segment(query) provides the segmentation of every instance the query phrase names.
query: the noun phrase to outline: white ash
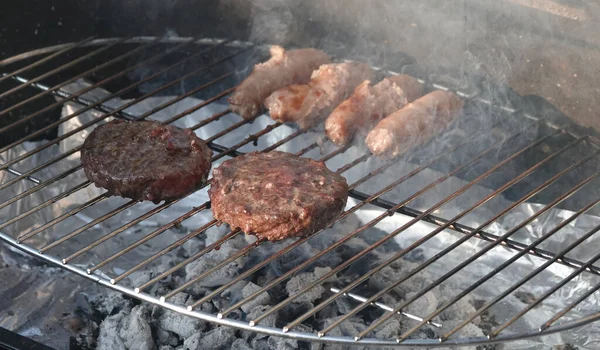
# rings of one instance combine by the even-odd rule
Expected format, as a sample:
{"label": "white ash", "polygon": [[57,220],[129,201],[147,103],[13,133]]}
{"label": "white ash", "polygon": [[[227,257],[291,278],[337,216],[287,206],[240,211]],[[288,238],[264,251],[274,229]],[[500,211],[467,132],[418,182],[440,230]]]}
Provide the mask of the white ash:
{"label": "white ash", "polygon": [[120,312],[120,313],[110,316],[104,319],[100,325],[99,334],[97,341],[97,350],[127,350],[125,346],[124,342],[119,335],[122,320],[127,316],[124,312]]}
{"label": "white ash", "polygon": [[152,350],[156,349],[156,345],[153,340],[152,333],[150,326],[148,323],[149,314],[144,306],[138,305],[132,309],[130,314],[126,317],[123,318],[119,332],[119,336],[123,341],[126,348],[130,350]]}
{"label": "white ash", "polygon": [[204,334],[197,333],[188,338],[184,342],[184,349],[189,350],[218,349],[229,349],[234,340],[236,339],[234,330],[229,327],[217,327]]}
{"label": "white ash", "polygon": [[252,350],[252,348],[250,346],[244,339],[238,338],[233,342],[231,346],[231,350]]}
{"label": "white ash", "polygon": [[[189,264],[185,268],[187,278],[191,279],[214,267],[224,260],[233,255],[239,251],[239,246],[243,244],[243,238],[236,238],[228,241],[222,244],[218,250],[212,250]],[[244,265],[246,258],[242,256],[223,267],[194,284],[193,288],[202,287],[219,287],[231,281],[237,276],[239,271]],[[193,291],[198,294],[205,290],[196,290]]]}
{"label": "white ash", "polygon": [[164,344],[164,346],[177,346],[180,342],[180,337],[174,333],[165,330],[159,326],[155,328],[155,332],[157,340],[157,343],[162,344]]}
{"label": "white ash", "polygon": [[[184,315],[158,306],[153,306],[153,316],[157,321],[158,327],[162,330],[176,334],[183,339],[188,338],[197,333],[205,329],[206,325],[205,321],[195,318],[189,317]],[[195,300],[185,293],[178,293],[173,297],[172,302],[184,305],[191,305]]]}
{"label": "white ash", "polygon": [[399,335],[400,326],[401,326],[399,321],[395,319],[390,319],[385,322],[382,326],[375,330],[375,337],[381,339],[393,339]]}
{"label": "white ash", "polygon": [[[305,287],[317,280],[327,273],[331,271],[331,268],[328,267],[324,268],[317,268],[312,272],[299,274],[291,278],[286,285],[286,290],[289,296],[295,295]],[[302,295],[293,300],[297,303],[304,302],[313,302],[319,299],[325,291],[325,288],[321,285],[317,285]]]}
{"label": "white ash", "polygon": [[267,343],[270,350],[293,350],[298,348],[298,341],[294,339],[290,338],[285,338],[272,336],[268,339]]}

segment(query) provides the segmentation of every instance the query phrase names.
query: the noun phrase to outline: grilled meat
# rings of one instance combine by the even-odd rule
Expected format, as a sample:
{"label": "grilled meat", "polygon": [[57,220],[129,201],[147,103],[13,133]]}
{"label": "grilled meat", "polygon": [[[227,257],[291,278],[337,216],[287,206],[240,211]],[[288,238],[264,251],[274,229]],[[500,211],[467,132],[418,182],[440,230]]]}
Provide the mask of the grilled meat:
{"label": "grilled meat", "polygon": [[149,200],[157,203],[163,200],[171,200],[179,198],[193,191],[205,183],[211,167],[211,159],[212,151],[190,130],[148,121],[131,122],[113,121],[94,129],[84,142],[81,151],[81,159],[86,177],[98,186],[107,189],[109,193],[137,200]]}
{"label": "grilled meat", "polygon": [[450,92],[436,90],[418,99],[380,121],[367,135],[366,144],[373,154],[386,157],[394,157],[402,154],[411,148],[424,144],[448,126],[462,111],[463,103],[459,97]]}
{"label": "grilled meat", "polygon": [[399,75],[387,78],[372,86],[369,81],[365,81],[356,87],[351,97],[340,104],[325,121],[325,132],[329,139],[334,143],[340,146],[349,143],[357,132],[366,134],[377,122],[404,106],[407,102],[411,102],[423,94],[422,85],[414,78],[407,75]]}
{"label": "grilled meat", "polygon": [[373,71],[367,64],[353,62],[321,65],[318,70],[314,72],[308,84],[298,84],[289,86],[276,91],[265,100],[265,105],[269,110],[271,118],[280,122],[295,122],[303,129],[307,129],[316,125],[330,114],[336,106],[349,96],[357,85],[364,81],[372,78]]}
{"label": "grilled meat", "polygon": [[330,58],[327,54],[320,50],[310,48],[285,51],[281,46],[272,46],[270,50],[271,57],[268,61],[256,65],[250,74],[236,89],[229,99],[230,106],[233,112],[238,114],[245,119],[250,119],[256,116],[260,113],[264,99],[269,96],[272,92],[292,84],[302,84],[307,83],[310,79],[312,72],[321,65],[330,62]]}
{"label": "grilled meat", "polygon": [[340,214],[346,205],[348,186],[346,180],[341,176],[327,169],[324,163],[282,152],[275,151],[266,153],[251,153],[228,160],[213,171],[213,177],[209,191],[214,218],[228,224],[233,228],[239,228],[246,233],[273,241],[294,237],[306,236],[326,227]]}

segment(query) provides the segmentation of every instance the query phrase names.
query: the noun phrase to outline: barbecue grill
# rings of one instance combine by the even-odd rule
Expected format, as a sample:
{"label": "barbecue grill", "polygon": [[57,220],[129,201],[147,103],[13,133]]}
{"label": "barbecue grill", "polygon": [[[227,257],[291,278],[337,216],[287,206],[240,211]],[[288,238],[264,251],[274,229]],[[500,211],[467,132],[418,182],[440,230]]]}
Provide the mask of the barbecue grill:
{"label": "barbecue grill", "polygon": [[[360,147],[335,148],[318,134],[298,130],[277,134],[285,126],[274,122],[247,121],[230,113],[223,102],[254,62],[265,59],[265,46],[236,41],[173,37],[139,37],[131,38],[91,39],[31,51],[0,61],[2,91],[0,97],[7,99],[24,92],[35,91],[0,112],[3,118],[47,96],[56,97],[45,106],[2,126],[0,132],[7,132],[67,103],[79,104],[80,108],[18,139],[3,143],[0,153],[7,155],[0,169],[11,174],[0,185],[2,191],[15,195],[11,198],[4,196],[0,207],[4,214],[0,227],[2,241],[33,256],[122,293],[195,318],[248,331],[312,341],[375,345],[418,346],[428,347],[503,342],[568,330],[598,320],[600,313],[590,312],[569,318],[570,313],[600,288],[594,278],[600,271],[595,264],[600,255],[575,254],[600,229],[597,225],[557,247],[544,249],[542,243],[561,235],[562,229],[586,215],[597,213],[598,196],[594,187],[600,173],[597,167],[598,139],[590,131],[563,120],[548,118],[530,106],[516,107],[515,96],[499,92],[485,81],[465,78],[453,85],[442,79],[437,81],[410,64],[379,68],[380,75],[406,73],[417,76],[429,89],[452,90],[467,101],[467,109],[486,114],[484,119],[476,120],[468,112],[455,129],[467,131],[460,136],[433,142],[402,160],[415,166],[403,172],[390,172],[398,163],[377,160]],[[155,271],[155,262],[217,225],[213,219],[183,235],[173,236],[169,230],[185,225],[187,219],[210,211],[210,202],[197,203],[190,210],[140,234],[129,233],[159,213],[167,213],[178,201],[156,204],[118,227],[102,224],[137,205],[102,193],[73,207],[64,207],[53,217],[26,229],[18,224],[70,198],[79,196],[93,185],[82,176],[81,165],[77,161],[61,166],[66,160],[77,159],[81,137],[53,156],[39,157],[43,153],[111,118],[144,120],[188,97],[200,97],[202,102],[170,115],[166,123],[182,122],[195,112],[215,105],[222,109],[189,125],[197,131],[229,118],[229,122],[205,139],[214,153],[213,164],[255,149],[264,152],[279,149],[296,140],[294,153],[325,161],[334,170],[349,177],[351,204],[337,221],[370,207],[379,213],[371,220],[336,237],[335,241],[260,285],[259,289],[210,313],[201,308],[244,279],[290,255],[312,239],[336,229],[339,224],[312,236],[279,244],[262,241],[251,242],[217,263],[163,293],[152,287],[244,233],[232,230],[188,257],[137,285],[127,278],[138,272]],[[239,318],[235,311],[266,292],[272,293],[291,278],[318,265],[320,260],[393,215],[407,216],[407,221],[380,238],[372,241],[350,259],[332,264],[328,271],[253,319]],[[514,310],[483,337],[456,336],[465,327],[551,267],[561,265],[569,271],[541,294],[533,296],[518,310]],[[400,248],[360,273],[352,281],[329,288],[323,299],[281,326],[264,325],[266,319],[332,278],[363,263],[387,243],[402,242]],[[464,315],[452,328],[445,328],[440,315],[462,298],[495,277],[521,258],[531,261],[531,269],[516,275],[512,286],[487,297],[475,311]],[[451,231],[456,239],[420,260],[401,278],[392,280],[370,295],[361,295],[362,287],[387,267],[425,248],[429,240]],[[431,268],[472,240],[485,243],[412,294],[395,304],[386,304],[384,297],[420,273]],[[264,246],[263,259],[252,263],[223,285],[207,290],[204,296],[188,305],[175,302],[173,297],[209,278],[213,274]],[[515,327],[526,313],[544,304],[573,279],[589,280],[586,289],[568,297],[560,307],[550,302],[551,317],[530,328]],[[411,304],[459,274],[469,279],[468,288],[446,296],[429,311],[421,314],[406,311]],[[553,198],[500,235],[489,231],[489,227],[516,207],[548,191]],[[440,215],[440,209],[481,184],[495,185],[499,172],[511,175],[484,197],[471,198],[469,208],[452,216]],[[349,311],[329,324],[310,332],[301,326],[339,298],[351,301]],[[118,79],[150,63],[168,60],[169,64],[98,100],[87,94],[97,88],[113,89]],[[510,206],[496,211],[476,227],[464,222],[470,214],[516,187],[520,188]],[[26,142],[89,111],[96,111],[95,117],[62,132],[52,141],[17,151]],[[569,204],[584,203],[555,225],[543,225],[536,237],[518,234],[551,211]],[[141,114],[128,112],[128,108],[169,89],[182,87],[184,92]],[[377,316],[363,329],[340,335],[334,329],[364,310],[376,310]],[[427,205],[417,203],[420,197],[456,175],[468,181]],[[103,203],[111,205],[109,212],[91,218],[88,223],[65,232],[63,223]],[[498,248],[510,252],[510,258],[498,260],[495,268],[480,275],[469,275],[484,254],[495,254]],[[396,198],[393,192],[432,168],[442,174],[433,181],[411,189],[409,196]],[[410,326],[391,338],[378,337],[375,331],[389,319],[398,317]],[[168,77],[158,85],[116,107],[110,101],[159,77]],[[417,239],[402,241],[403,233],[422,222],[430,225]],[[130,257],[130,253],[160,236],[164,238],[153,251]],[[103,244],[129,235],[117,251],[102,251]],[[226,138],[241,128],[255,126],[258,130],[241,138]],[[425,326],[438,331],[425,339],[412,336]],[[83,79],[97,79],[95,83],[73,90],[71,85]],[[45,194],[42,201],[27,200],[51,187],[61,190]],[[524,187],[519,187],[532,176],[541,179]],[[85,240],[78,239],[92,229],[94,234]],[[373,190],[367,183],[380,183],[379,190]],[[175,78],[168,74],[174,71],[182,72]],[[550,191],[561,181],[562,189]],[[477,136],[482,127],[490,132]],[[462,157],[452,155],[463,149]]]}

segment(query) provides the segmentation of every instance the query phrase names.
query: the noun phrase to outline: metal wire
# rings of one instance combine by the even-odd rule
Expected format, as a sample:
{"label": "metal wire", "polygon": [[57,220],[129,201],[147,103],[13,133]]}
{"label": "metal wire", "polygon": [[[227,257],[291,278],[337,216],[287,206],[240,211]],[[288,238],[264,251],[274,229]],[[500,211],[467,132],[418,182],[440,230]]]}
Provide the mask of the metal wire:
{"label": "metal wire", "polygon": [[[525,337],[567,329],[598,319],[598,313],[570,323],[554,325],[568,312],[600,289],[600,284],[593,286],[553,316],[537,330],[506,336],[501,332],[584,271],[600,275],[600,269],[592,264],[600,259],[600,253],[584,262],[566,255],[600,230],[598,226],[557,252],[540,249],[538,245],[599,204],[600,198],[592,201],[527,245],[510,236],[549,210],[562,203],[598,177],[600,172],[593,173],[501,236],[492,235],[483,230],[516,207],[544,190],[568,173],[579,169],[600,154],[600,150],[589,151],[586,156],[563,169],[475,228],[469,227],[460,222],[464,217],[575,147],[595,145],[596,138],[551,126],[553,130],[530,142],[489,167],[467,184],[423,211],[410,208],[411,203],[445,181],[470,170],[511,142],[519,140],[528,128],[509,133],[498,140],[483,140],[476,135],[446,149],[374,193],[362,193],[358,188],[369,181],[377,181],[395,162],[387,162],[361,176],[351,184],[349,195],[359,202],[336,218],[335,224],[369,204],[384,209],[381,214],[261,286],[258,290],[211,315],[195,310],[198,306],[212,299],[310,240],[321,232],[284,244],[281,249],[241,272],[229,281],[211,290],[186,308],[168,302],[174,295],[187,289],[267,242],[260,240],[244,247],[196,276],[188,276],[187,280],[160,297],[143,293],[151,286],[206,255],[226,242],[242,234],[239,230],[231,230],[219,239],[145,282],[131,288],[120,284],[133,273],[148,268],[151,263],[219,223],[213,219],[137,261],[130,269],[111,277],[98,272],[109,264],[118,264],[120,258],[209,208],[210,202],[200,204],[98,261],[83,260],[88,253],[162,211],[167,212],[178,200],[158,205],[75,250],[69,245],[74,237],[134,206],[136,201],[128,201],[36,249],[24,244],[31,238],[110,198],[108,193],[101,194],[37,226],[27,233],[15,233],[16,240],[0,232],[1,239],[43,259],[109,287],[193,316],[246,329],[303,339],[389,345],[398,342],[408,345],[433,346],[437,344],[485,344],[485,339],[450,338],[473,320],[553,264],[569,266],[573,272],[492,331],[488,338],[497,341]],[[190,38],[123,38],[96,40],[90,38],[78,43],[40,50],[22,57],[46,55],[34,62],[0,76],[0,82],[10,79],[20,85],[0,93],[0,98],[26,88],[34,88],[41,91],[0,111],[0,116],[16,111],[45,95],[54,94],[58,101],[0,128],[3,133],[67,102],[81,104],[82,108],[0,149],[1,154],[90,110],[101,111],[101,115],[55,139],[1,164],[0,168],[16,176],[0,184],[0,191],[9,189],[23,181],[32,182],[32,186],[0,204],[0,209],[7,208],[49,186],[64,180],[81,169],[79,164],[48,179],[43,172],[81,150],[79,146],[23,170],[13,168],[16,164],[110,117],[143,120],[166,108],[235,77],[230,69],[138,116],[128,114],[124,110],[199,73],[215,69],[252,50],[254,46],[221,40],[206,40]],[[410,216],[409,221],[332,269],[252,320],[239,322],[226,318],[232,312],[304,270],[395,212]],[[331,289],[333,294],[279,330],[258,324],[334,275],[348,268],[421,220],[437,225],[434,229],[343,287]],[[483,306],[437,339],[408,339],[412,334],[426,324],[441,327],[433,318],[524,255],[540,257],[545,262],[495,297],[490,297]],[[449,297],[429,315],[414,315],[403,310],[410,304],[463,269],[494,248],[501,245],[517,252],[512,257],[453,297]],[[561,147],[510,179],[491,193],[450,219],[436,216],[437,209],[453,200],[518,158],[549,140],[559,137],[568,137]],[[416,249],[435,236],[447,229],[463,234],[459,239],[372,295],[362,296],[352,291],[386,266]],[[385,304],[380,301],[381,297],[428,267],[473,237],[490,243],[398,305]],[[473,156],[398,203],[381,197],[466,146],[476,150]],[[98,101],[87,100],[83,95],[109,83],[144,65],[178,53],[195,44],[204,47]],[[216,132],[205,140],[215,152],[212,162],[242,154],[241,149],[282,127],[282,123],[272,123],[230,145],[221,145],[218,140],[254,120],[237,119],[230,126]],[[203,66],[192,69],[117,108],[110,108],[105,103],[201,56],[214,56],[218,47],[233,49]],[[352,298],[358,305],[315,334],[291,330],[340,297]],[[328,333],[369,305],[383,310],[385,314],[352,337],[334,337]],[[0,231],[86,188],[91,182],[84,181],[38,204],[21,210],[13,217],[0,222]],[[375,162],[375,158],[359,149],[350,157],[349,147],[341,147],[321,156],[321,161],[344,159],[335,172],[342,174],[366,162]],[[417,322],[396,340],[365,338],[381,324],[397,314]],[[124,69],[73,94],[63,90],[67,85],[116,64],[125,64]],[[509,113],[511,118],[522,116],[533,120],[533,126],[543,125],[538,116],[521,114],[511,106],[501,105],[479,94],[456,91],[463,98]],[[236,88],[231,86],[169,118],[164,123],[172,123],[222,99]],[[50,87],[42,83],[46,78],[77,68],[81,63],[94,60],[113,51],[114,55],[86,70],[80,70]],[[74,59],[32,78],[25,77],[29,71],[65,54],[75,54]],[[237,118],[227,108],[195,123],[191,129],[196,130],[224,118]],[[277,149],[308,131],[298,130],[261,149],[266,152]],[[134,64],[124,63],[125,59],[163,44],[164,49]],[[316,140],[302,145],[296,154],[302,156],[327,144],[327,140]],[[62,258],[53,257],[52,249],[60,245],[69,252]],[[137,43],[132,49],[117,54],[115,49],[132,42]],[[425,82],[428,87],[452,90],[448,87],[434,82]],[[84,271],[72,264],[74,260],[88,265]],[[18,63],[16,57],[2,62]]]}

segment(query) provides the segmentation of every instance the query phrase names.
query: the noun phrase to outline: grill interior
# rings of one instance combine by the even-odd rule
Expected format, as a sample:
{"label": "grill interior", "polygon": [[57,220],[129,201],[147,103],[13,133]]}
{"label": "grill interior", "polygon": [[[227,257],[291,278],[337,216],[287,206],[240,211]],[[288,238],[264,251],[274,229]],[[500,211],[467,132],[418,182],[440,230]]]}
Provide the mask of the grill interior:
{"label": "grill interior", "polygon": [[[512,340],[565,330],[597,320],[600,314],[580,308],[600,287],[598,254],[585,248],[600,227],[591,217],[598,214],[598,140],[589,132],[547,113],[503,88],[473,77],[424,73],[406,58],[379,70],[381,76],[401,71],[419,77],[429,89],[450,89],[466,100],[465,114],[449,132],[398,160],[384,163],[359,146],[335,148],[318,132],[303,132],[261,116],[250,122],[230,113],[225,100],[237,83],[246,76],[253,64],[266,58],[265,47],[225,40],[173,38],[121,38],[84,41],[40,50],[0,61],[0,97],[1,169],[6,173],[0,185],[0,239],[17,248],[111,288],[191,316],[248,330],[309,340],[387,345],[393,344],[439,346]],[[162,122],[194,128],[213,150],[213,169],[226,159],[251,151],[282,150],[325,161],[329,168],[347,177],[351,189],[349,205],[333,227],[305,238],[276,243],[256,241],[217,223],[211,216],[205,188],[184,199],[156,205],[109,197],[86,180],[77,157],[81,142],[94,126],[117,117],[137,121],[161,114],[167,116]],[[278,296],[289,279],[316,268],[327,268],[322,274],[255,318],[235,311],[267,292]],[[521,309],[511,310],[481,337],[471,337],[460,332],[514,295],[528,295]],[[483,287],[496,285],[495,278],[504,274],[513,280],[511,287],[477,295],[477,305],[450,326],[443,314]],[[269,315],[284,312],[316,288],[326,288],[325,297],[284,324],[269,325]],[[314,317],[341,299],[351,302],[347,312],[325,325],[314,325]],[[501,231],[491,230],[501,219],[525,203],[542,203]],[[539,284],[551,268],[564,273],[536,296],[525,293],[523,287]],[[441,301],[418,313],[410,310],[413,305],[421,305],[431,290],[451,287]],[[377,332],[388,320],[398,317],[408,326],[397,336],[384,338]],[[523,327],[522,320],[529,311],[541,308],[550,316],[535,327]],[[218,261],[183,279],[180,272],[221,251]],[[261,288],[241,298],[236,287],[241,280],[253,280]],[[200,289],[203,296],[189,304],[178,303],[178,292]],[[198,236],[209,235],[214,238],[182,257],[179,248],[193,245]],[[358,315],[369,322],[364,329],[338,329]],[[207,313],[201,305],[229,294],[221,309]],[[404,262],[409,267],[393,278],[379,278],[391,267]],[[585,286],[571,295],[560,294],[561,288],[577,281]],[[571,225],[586,219],[592,223],[586,232],[572,232]],[[547,223],[558,208],[568,213],[555,226]],[[271,269],[270,277],[259,281],[252,279],[260,269]],[[231,251],[223,248],[234,240],[245,245]],[[232,265],[242,266],[233,277],[225,274]],[[367,219],[354,220],[356,212],[369,212]],[[515,268],[515,262],[529,262],[530,269]],[[227,278],[226,284],[210,285],[214,278]],[[152,105],[143,105],[151,97],[163,99]],[[348,257],[342,260],[327,259],[333,253]],[[390,297],[400,293],[397,303],[388,303]],[[400,216],[407,219],[401,224],[391,219]],[[407,294],[404,285],[418,286]],[[510,204],[497,210],[501,199]],[[496,263],[491,267],[484,262],[487,257]],[[184,104],[190,97],[202,102]],[[98,98],[98,87],[108,92]],[[419,279],[426,271],[432,279]],[[565,303],[557,307],[556,297]]]}

